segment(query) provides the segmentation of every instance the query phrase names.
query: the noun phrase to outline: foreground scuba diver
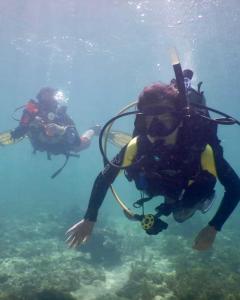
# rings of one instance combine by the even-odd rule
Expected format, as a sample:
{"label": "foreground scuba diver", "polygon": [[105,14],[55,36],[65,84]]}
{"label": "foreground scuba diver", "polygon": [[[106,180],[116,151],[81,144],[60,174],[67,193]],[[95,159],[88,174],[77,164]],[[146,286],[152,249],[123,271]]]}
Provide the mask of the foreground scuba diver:
{"label": "foreground scuba diver", "polygon": [[[61,104],[66,104],[62,92],[50,87],[43,87],[36,96],[37,101],[31,100],[24,106],[24,110],[19,124],[17,128],[7,133],[0,134],[0,144],[12,144],[28,135],[28,137],[34,149],[34,152],[39,151],[46,151],[49,159],[50,159],[52,155],[64,154],[67,160],[69,156],[78,156],[73,154],[89,147],[92,137],[99,134],[101,126],[97,125],[87,131],[81,136],[80,136],[72,119],[67,115],[67,106]],[[54,178],[62,168],[61,168],[51,177]]]}
{"label": "foreground scuba diver", "polygon": [[164,202],[156,208],[157,215],[142,219],[142,226],[148,234],[156,234],[167,228],[167,224],[158,217],[172,215],[177,222],[182,222],[188,219],[198,210],[205,212],[214,197],[214,189],[217,177],[224,187],[225,191],[222,201],[215,215],[205,228],[203,228],[197,236],[193,248],[200,251],[209,249],[212,245],[216,236],[237,205],[240,199],[240,179],[223,156],[223,152],[216,134],[215,129],[209,129],[210,125],[207,119],[199,118],[197,114],[192,116],[190,120],[186,120],[182,111],[181,94],[174,86],[157,83],[145,88],[139,97],[137,106],[139,111],[145,114],[136,119],[135,126],[141,126],[135,130],[136,135],[119,153],[113,160],[114,165],[108,163],[96,179],[93,187],[88,207],[83,220],[77,223],[67,231],[67,241],[70,247],[76,247],[87,240],[91,234],[97,219],[98,211],[104,199],[109,187],[119,173],[119,168],[113,166],[129,166],[126,170],[128,180],[134,180],[137,188],[148,196],[135,202],[135,206],[143,206],[145,202],[156,196],[164,196]]}

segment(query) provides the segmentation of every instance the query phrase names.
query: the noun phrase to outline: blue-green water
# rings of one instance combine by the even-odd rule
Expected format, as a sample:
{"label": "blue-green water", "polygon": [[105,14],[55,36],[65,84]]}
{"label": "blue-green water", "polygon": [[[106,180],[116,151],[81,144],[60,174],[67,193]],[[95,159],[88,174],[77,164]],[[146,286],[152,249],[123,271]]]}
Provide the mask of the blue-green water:
{"label": "blue-green water", "polygon": [[[42,86],[53,86],[61,89],[70,97],[68,110],[80,132],[97,123],[103,124],[124,106],[136,99],[144,86],[156,81],[169,82],[173,75],[169,55],[169,47],[177,47],[184,68],[191,68],[195,71],[194,84],[202,80],[208,104],[240,118],[239,106],[240,96],[239,84],[240,4],[238,0],[178,0],[141,1],[109,0],[43,0],[39,1],[12,0],[0,2],[0,14],[1,68],[0,77],[1,105],[0,132],[16,127],[17,123],[10,118],[13,110],[35,96]],[[222,188],[218,187],[216,204],[205,217],[198,216],[183,225],[172,224],[164,234],[150,238],[145,236],[138,225],[127,221],[109,194],[101,211],[97,235],[108,237],[111,247],[104,249],[102,240],[83,252],[75,252],[68,250],[64,243],[64,232],[77,218],[75,211],[86,209],[93,182],[103,165],[96,138],[89,149],[81,153],[80,159],[71,159],[62,173],[54,180],[49,179],[51,175],[63,162],[63,158],[57,156],[50,162],[42,152],[34,156],[29,142],[25,140],[17,145],[1,148],[1,169],[0,226],[2,233],[0,240],[0,299],[63,299],[61,295],[44,294],[45,289],[69,293],[77,299],[240,299],[239,276],[240,257],[238,251],[240,243],[238,217],[240,212],[237,208],[218,236],[213,250],[206,254],[196,253],[191,250],[191,244],[196,234],[208,221],[217,209],[222,193]],[[240,130],[236,125],[219,129],[226,157],[238,173],[240,169],[238,154],[240,149],[239,138]],[[116,186],[129,204],[139,195],[123,177],[117,180]],[[103,228],[113,228],[114,233],[104,233]],[[93,257],[100,257],[99,261],[88,258],[92,251]],[[106,251],[107,255],[97,254]]]}

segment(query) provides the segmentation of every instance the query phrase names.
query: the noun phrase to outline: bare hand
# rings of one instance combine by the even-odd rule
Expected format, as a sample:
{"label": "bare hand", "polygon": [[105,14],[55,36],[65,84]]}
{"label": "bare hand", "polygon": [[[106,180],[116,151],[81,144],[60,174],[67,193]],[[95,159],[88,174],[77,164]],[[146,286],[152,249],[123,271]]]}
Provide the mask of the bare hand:
{"label": "bare hand", "polygon": [[66,233],[67,238],[66,241],[67,243],[70,248],[75,248],[87,241],[91,234],[95,224],[95,222],[83,219],[84,220],[82,220],[71,227]]}
{"label": "bare hand", "polygon": [[50,136],[63,135],[65,131],[65,128],[62,126],[58,125],[54,123],[50,123],[45,126],[45,131],[46,135]]}
{"label": "bare hand", "polygon": [[210,226],[208,225],[200,231],[195,240],[195,242],[193,246],[193,249],[200,251],[208,250],[213,244],[217,233],[216,229],[212,226]]}

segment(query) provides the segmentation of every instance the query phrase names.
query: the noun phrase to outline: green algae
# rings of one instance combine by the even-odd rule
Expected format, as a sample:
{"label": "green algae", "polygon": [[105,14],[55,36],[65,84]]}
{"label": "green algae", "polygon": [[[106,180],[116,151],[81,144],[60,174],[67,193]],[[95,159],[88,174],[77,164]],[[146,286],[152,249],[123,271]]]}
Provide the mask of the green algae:
{"label": "green algae", "polygon": [[[59,239],[59,233],[63,227],[58,218],[52,219],[49,225],[45,216],[33,224],[31,220],[14,220],[12,227],[7,224],[12,240],[7,241],[0,255],[0,300],[38,300],[55,299],[64,300],[81,299],[87,289],[91,289],[90,300],[137,300],[141,299],[158,300],[216,300],[240,300],[239,284],[240,280],[240,271],[239,267],[240,257],[239,251],[240,241],[231,231],[226,231],[222,237],[220,234],[213,250],[202,253],[191,250],[192,237],[187,237],[177,231],[173,233],[169,231],[154,238],[145,236],[142,232],[131,231],[127,237],[125,231],[118,227],[103,231],[111,242],[111,249],[118,247],[123,267],[125,280],[120,281],[118,268],[112,263],[110,268],[106,268],[106,264],[101,260],[97,262],[91,259],[91,248],[82,252],[67,249],[64,241]],[[114,283],[113,287],[109,287],[109,272]],[[2,246],[5,241],[6,236],[4,232],[0,240]],[[97,256],[98,243],[94,243],[94,251]],[[54,229],[48,227],[53,226],[56,230],[54,235]],[[117,233],[115,241],[113,235]],[[110,259],[115,260],[113,255]],[[20,228],[18,232],[15,228]]]}
{"label": "green algae", "polygon": [[77,300],[69,294],[52,289],[48,290],[44,290],[40,292],[34,292],[34,291],[23,293],[22,295],[6,294],[0,295],[0,300]]}

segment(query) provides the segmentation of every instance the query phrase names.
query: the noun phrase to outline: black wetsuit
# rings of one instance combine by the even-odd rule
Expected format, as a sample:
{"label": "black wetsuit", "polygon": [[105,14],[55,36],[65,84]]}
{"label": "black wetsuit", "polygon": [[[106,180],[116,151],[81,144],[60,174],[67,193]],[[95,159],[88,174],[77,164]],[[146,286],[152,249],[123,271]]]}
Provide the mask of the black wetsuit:
{"label": "black wetsuit", "polygon": [[[38,151],[45,151],[51,154],[66,154],[74,148],[72,147],[79,146],[81,141],[73,120],[67,115],[65,108],[61,110],[56,110],[52,112],[42,107],[36,102],[34,100],[30,100],[23,112],[20,122],[18,127],[14,129],[11,133],[12,137],[16,139],[23,137],[27,134],[31,142],[34,149]],[[53,123],[58,125],[67,127],[63,136],[55,138],[54,136],[52,137],[47,136],[45,132],[44,125],[49,123]],[[52,121],[48,120],[48,116],[49,112],[53,114],[54,118]],[[37,118],[39,118],[39,122],[36,122]]]}
{"label": "black wetsuit", "polygon": [[[223,152],[218,140],[217,139],[211,144],[214,154],[216,169],[219,181],[224,186],[225,190],[224,196],[218,209],[215,215],[209,223],[209,225],[213,226],[216,230],[220,231],[223,225],[228,218],[236,207],[240,199],[240,179],[232,168],[227,161],[223,158]],[[95,181],[91,194],[88,207],[84,218],[91,221],[96,221],[99,209],[103,202],[106,194],[109,187],[113,182],[118,174],[119,170],[109,165],[106,165],[104,170],[99,174]],[[126,147],[120,151],[120,152],[113,160],[115,164],[121,165],[124,155]]]}

